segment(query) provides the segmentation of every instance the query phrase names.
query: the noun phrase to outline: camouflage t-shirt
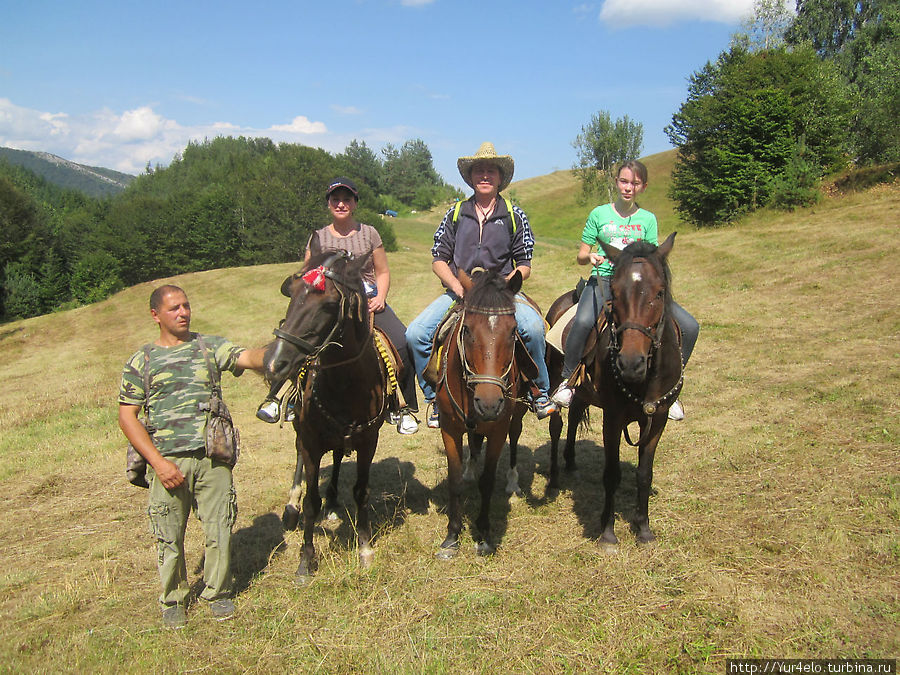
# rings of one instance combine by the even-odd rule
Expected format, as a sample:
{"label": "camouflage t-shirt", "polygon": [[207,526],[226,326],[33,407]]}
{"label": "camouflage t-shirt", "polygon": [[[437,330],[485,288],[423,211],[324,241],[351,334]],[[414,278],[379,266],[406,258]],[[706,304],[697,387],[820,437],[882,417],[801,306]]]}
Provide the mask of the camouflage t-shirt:
{"label": "camouflage t-shirt", "polygon": [[[206,363],[195,332],[189,341],[169,348],[150,344],[149,365],[150,383],[149,418],[154,444],[163,456],[205,448],[205,429],[208,414],[199,407],[208,403],[211,392],[211,384]],[[145,396],[143,379],[144,353],[143,347],[127,361],[123,371],[118,400],[120,404],[143,406]],[[204,335],[203,339],[214,368],[218,366],[219,376],[224,371],[234,371],[237,359],[244,349],[221,337]]]}

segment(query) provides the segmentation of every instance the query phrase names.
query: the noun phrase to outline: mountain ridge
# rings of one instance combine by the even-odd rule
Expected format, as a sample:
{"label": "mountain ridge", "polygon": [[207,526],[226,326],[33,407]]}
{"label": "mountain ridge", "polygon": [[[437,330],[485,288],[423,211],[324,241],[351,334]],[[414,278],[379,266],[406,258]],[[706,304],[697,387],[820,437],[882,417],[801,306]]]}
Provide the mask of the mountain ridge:
{"label": "mountain ridge", "polygon": [[80,164],[48,152],[20,150],[0,146],[0,159],[4,159],[12,165],[20,166],[35,173],[50,182],[64,188],[78,190],[94,197],[109,197],[122,191],[136,178],[134,176],[103,167],[96,167]]}

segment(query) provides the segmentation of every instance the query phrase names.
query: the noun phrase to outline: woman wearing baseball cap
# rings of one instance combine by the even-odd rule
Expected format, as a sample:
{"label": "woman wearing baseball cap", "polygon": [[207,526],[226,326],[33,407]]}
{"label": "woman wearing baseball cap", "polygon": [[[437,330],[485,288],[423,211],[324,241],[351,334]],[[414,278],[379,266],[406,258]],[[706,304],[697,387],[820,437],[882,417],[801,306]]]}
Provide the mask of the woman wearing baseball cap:
{"label": "woman wearing baseball cap", "polygon": [[[374,227],[356,221],[353,214],[358,205],[359,193],[355,183],[347,177],[338,177],[329,183],[325,196],[333,220],[330,224],[313,232],[307,244],[304,261],[308,260],[312,255],[329,250],[344,250],[359,258],[369,257],[362,271],[367,294],[369,311],[374,315],[374,325],[387,335],[400,355],[403,363],[403,375],[398,384],[406,405],[393,416],[399,433],[408,435],[418,432],[418,422],[414,414],[418,409],[413,362],[406,340],[406,328],[386,302],[386,298],[390,287],[390,274],[385,250],[379,233]],[[280,402],[274,395],[281,388],[279,383],[270,389],[270,395],[257,410],[257,418],[273,424],[279,420]]]}

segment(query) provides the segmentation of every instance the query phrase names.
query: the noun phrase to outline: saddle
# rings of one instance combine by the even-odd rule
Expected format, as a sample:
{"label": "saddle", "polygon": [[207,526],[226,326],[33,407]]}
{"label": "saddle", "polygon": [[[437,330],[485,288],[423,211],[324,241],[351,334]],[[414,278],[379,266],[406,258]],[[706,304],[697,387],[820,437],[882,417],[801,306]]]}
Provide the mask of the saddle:
{"label": "saddle", "polygon": [[398,403],[398,409],[405,408],[407,404],[398,383],[398,373],[402,374],[404,368],[402,360],[396,347],[385,332],[374,326],[373,333],[373,338],[376,349],[385,367],[387,374],[387,396],[395,395]]}

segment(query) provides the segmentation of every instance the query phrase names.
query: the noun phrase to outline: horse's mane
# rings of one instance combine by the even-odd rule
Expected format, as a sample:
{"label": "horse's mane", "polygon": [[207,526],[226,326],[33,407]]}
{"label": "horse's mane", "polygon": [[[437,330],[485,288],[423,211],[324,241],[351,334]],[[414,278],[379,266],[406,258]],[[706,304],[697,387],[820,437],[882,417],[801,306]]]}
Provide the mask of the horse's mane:
{"label": "horse's mane", "polygon": [[472,279],[472,288],[465,294],[465,304],[485,308],[508,308],[514,305],[515,295],[508,289],[506,278],[494,271],[480,271],[473,274]]}
{"label": "horse's mane", "polygon": [[670,302],[672,298],[671,290],[672,286],[672,280],[670,270],[666,260],[657,254],[658,246],[644,240],[640,240],[627,245],[622,251],[615,263],[616,268],[622,267],[623,268],[630,266],[635,258],[643,258],[656,267],[664,279],[666,286],[666,303]]}

